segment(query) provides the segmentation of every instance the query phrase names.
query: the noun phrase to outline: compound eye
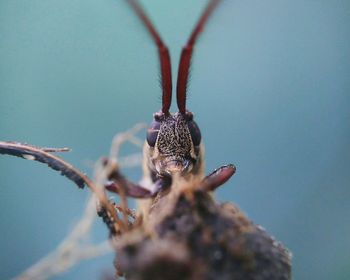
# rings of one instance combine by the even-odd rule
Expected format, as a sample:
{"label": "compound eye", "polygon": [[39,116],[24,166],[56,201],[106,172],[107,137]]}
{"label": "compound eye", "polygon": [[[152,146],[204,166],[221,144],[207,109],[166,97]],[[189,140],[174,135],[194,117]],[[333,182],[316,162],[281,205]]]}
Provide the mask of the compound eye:
{"label": "compound eye", "polygon": [[157,139],[160,127],[160,122],[158,121],[153,121],[150,125],[147,131],[147,134],[146,139],[149,146],[154,147]]}
{"label": "compound eye", "polygon": [[200,144],[201,140],[201,133],[199,128],[195,121],[188,121],[188,125],[189,131],[191,135],[192,141],[194,146],[198,146]]}

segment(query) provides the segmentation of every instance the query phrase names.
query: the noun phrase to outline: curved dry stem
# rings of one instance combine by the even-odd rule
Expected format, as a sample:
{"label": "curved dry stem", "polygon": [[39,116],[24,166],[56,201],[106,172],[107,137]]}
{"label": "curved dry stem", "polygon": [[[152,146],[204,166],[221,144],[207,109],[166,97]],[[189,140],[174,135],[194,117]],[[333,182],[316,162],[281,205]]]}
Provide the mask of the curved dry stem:
{"label": "curved dry stem", "polygon": [[119,157],[119,152],[123,144],[129,142],[133,144],[137,147],[142,148],[144,141],[135,136],[135,135],[143,129],[147,128],[147,124],[143,123],[138,123],[133,127],[125,132],[116,134],[112,141],[109,157],[111,159],[118,159]]}
{"label": "curved dry stem", "polygon": [[87,203],[83,214],[81,218],[72,230],[57,247],[54,251],[49,254],[15,278],[17,280],[23,280],[46,279],[59,274],[67,270],[83,260],[97,257],[112,252],[112,248],[108,241],[104,241],[99,244],[88,244],[85,242],[91,231],[93,223],[96,217],[96,209],[95,211],[96,197],[92,194]]}

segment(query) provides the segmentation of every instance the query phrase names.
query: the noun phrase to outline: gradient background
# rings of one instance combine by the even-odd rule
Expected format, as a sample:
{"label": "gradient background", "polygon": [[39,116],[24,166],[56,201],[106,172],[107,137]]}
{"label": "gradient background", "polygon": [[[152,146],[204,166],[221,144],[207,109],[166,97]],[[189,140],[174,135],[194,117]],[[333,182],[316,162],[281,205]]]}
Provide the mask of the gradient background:
{"label": "gradient background", "polygon": [[[262,225],[293,252],[293,273],[295,279],[350,279],[350,107],[350,4],[349,0],[231,1],[225,0],[215,13],[198,43],[193,60],[188,108],[195,113],[206,145],[207,172],[229,161],[237,165],[237,175],[216,193],[219,201],[235,201],[256,223]],[[158,80],[158,62],[155,48],[141,24],[123,0],[0,0],[0,139],[21,141],[43,146],[70,146],[74,151],[64,155],[65,159],[89,174],[91,170],[87,163],[107,154],[112,136],[138,122],[150,122],[152,113],[160,109],[160,90]],[[89,191],[79,190],[70,182],[43,165],[5,156],[0,156],[0,279],[7,279],[21,272],[55,247],[81,216]],[[143,4],[170,48],[175,82],[180,51],[204,5],[204,0],[181,1],[143,0]],[[97,279],[104,271],[112,271],[113,254],[82,263],[55,279]],[[92,240],[103,240],[107,235],[106,228],[97,220]],[[125,170],[134,181],[141,177],[140,168]],[[127,146],[125,154],[135,150]]]}

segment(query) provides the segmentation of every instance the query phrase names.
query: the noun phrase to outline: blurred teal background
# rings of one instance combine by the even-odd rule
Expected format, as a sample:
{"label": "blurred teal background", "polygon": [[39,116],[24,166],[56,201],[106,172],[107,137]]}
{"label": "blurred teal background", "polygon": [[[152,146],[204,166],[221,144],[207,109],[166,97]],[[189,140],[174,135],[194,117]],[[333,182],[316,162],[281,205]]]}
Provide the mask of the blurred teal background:
{"label": "blurred teal background", "polygon": [[[219,201],[234,201],[257,223],[262,225],[293,252],[293,273],[295,279],[350,279],[350,78],[350,4],[349,0],[241,1],[225,0],[214,14],[198,43],[193,60],[188,108],[195,113],[206,145],[207,172],[229,161],[237,165],[237,174],[216,193]],[[113,135],[130,127],[135,123],[152,121],[152,113],[161,109],[157,52],[139,21],[123,0],[0,0],[0,139],[21,141],[43,146],[71,147],[74,151],[63,155],[65,159],[91,175],[91,168],[87,163],[107,154]],[[72,183],[40,164],[4,156],[0,156],[0,279],[8,279],[18,274],[57,246],[81,215],[88,196],[89,190],[78,190]],[[204,5],[205,0],[185,1],[143,0],[143,4],[170,48],[175,82],[180,51]],[[54,279],[98,279],[103,273],[112,271],[113,254],[101,258],[84,262]],[[92,237],[96,242],[107,237],[106,228],[98,220]],[[130,178],[137,180],[142,175],[139,167],[125,171]],[[128,146],[124,154],[133,150]]]}

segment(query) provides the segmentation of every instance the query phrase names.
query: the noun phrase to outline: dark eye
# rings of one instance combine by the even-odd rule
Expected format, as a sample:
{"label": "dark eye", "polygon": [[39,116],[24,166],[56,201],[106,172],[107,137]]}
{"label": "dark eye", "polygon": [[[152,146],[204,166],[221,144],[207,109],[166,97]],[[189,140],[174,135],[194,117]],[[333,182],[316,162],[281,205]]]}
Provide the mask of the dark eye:
{"label": "dark eye", "polygon": [[157,139],[160,127],[160,122],[158,121],[153,121],[150,125],[147,131],[147,137],[146,137],[148,145],[152,147],[154,147]]}
{"label": "dark eye", "polygon": [[201,140],[201,133],[199,128],[195,121],[188,121],[188,125],[189,131],[191,135],[192,141],[194,146],[198,146],[200,144]]}

